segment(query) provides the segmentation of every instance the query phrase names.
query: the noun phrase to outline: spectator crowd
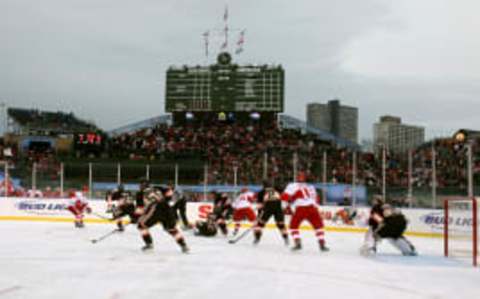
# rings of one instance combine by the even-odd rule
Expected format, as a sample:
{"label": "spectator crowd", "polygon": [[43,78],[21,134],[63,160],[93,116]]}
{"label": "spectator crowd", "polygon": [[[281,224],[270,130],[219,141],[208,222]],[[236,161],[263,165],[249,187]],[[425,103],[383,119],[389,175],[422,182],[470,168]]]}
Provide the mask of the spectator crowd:
{"label": "spectator crowd", "polygon": [[[316,136],[293,129],[283,129],[274,124],[268,125],[255,123],[247,125],[220,123],[212,126],[174,126],[160,125],[113,137],[108,140],[104,156],[121,161],[127,160],[156,161],[182,161],[199,160],[208,166],[208,184],[232,184],[236,178],[238,184],[259,184],[266,177],[280,183],[289,182],[293,177],[294,169],[305,171],[310,182],[324,182],[324,167],[326,163],[326,182],[351,184],[353,177],[353,150],[344,148],[339,148],[329,142],[321,140]],[[466,188],[467,180],[467,163],[466,146],[452,139],[438,139],[412,150],[412,174],[411,181],[414,187],[432,187],[432,147],[436,151],[437,188],[449,187]],[[382,180],[382,153],[357,152],[357,183],[372,188],[381,188]],[[41,152],[29,151],[20,158],[14,150],[9,152],[12,163],[24,163],[30,170],[35,162],[38,173],[46,173],[49,180],[58,181],[59,169],[59,159],[52,150]],[[386,152],[386,183],[389,187],[408,188],[408,153],[396,154]],[[480,154],[478,140],[473,142],[474,155],[474,172],[480,172],[480,159],[476,159]],[[204,183],[203,169],[199,169],[198,181],[189,183],[200,184]],[[5,155],[2,144],[2,160]],[[327,161],[324,165],[324,155]]]}

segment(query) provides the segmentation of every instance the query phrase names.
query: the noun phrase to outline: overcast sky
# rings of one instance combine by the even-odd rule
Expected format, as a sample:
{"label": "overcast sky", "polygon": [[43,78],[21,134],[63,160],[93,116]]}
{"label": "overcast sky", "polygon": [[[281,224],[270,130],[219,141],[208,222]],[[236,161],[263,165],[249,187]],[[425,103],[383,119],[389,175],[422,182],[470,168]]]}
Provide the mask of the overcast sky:
{"label": "overcast sky", "polygon": [[[283,65],[286,72],[286,113],[305,120],[305,105],[310,102],[323,102],[338,97],[344,104],[358,106],[360,118],[360,139],[372,137],[372,124],[383,114],[398,115],[407,123],[426,126],[428,136],[449,134],[459,128],[480,129],[480,1],[476,0],[308,0],[41,0],[0,0],[0,100],[10,106],[51,110],[73,111],[79,117],[90,120],[107,130],[164,113],[165,72],[168,66],[205,63],[202,34],[206,29],[222,28],[224,8],[228,2],[230,28],[246,29],[244,53],[233,58],[240,63],[274,63]],[[219,51],[219,40],[210,50]]]}

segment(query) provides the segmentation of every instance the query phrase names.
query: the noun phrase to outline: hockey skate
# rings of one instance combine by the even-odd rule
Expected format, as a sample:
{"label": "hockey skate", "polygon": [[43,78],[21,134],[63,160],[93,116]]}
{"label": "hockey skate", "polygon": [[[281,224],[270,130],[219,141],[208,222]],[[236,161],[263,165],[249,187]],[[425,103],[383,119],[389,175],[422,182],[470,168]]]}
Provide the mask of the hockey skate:
{"label": "hockey skate", "polygon": [[219,226],[223,236],[226,237],[228,236],[228,230],[226,226]]}
{"label": "hockey skate", "polygon": [[294,246],[290,249],[293,251],[298,251],[302,249],[301,241],[299,240],[294,240]]}
{"label": "hockey skate", "polygon": [[360,253],[361,255],[366,257],[375,255],[376,253],[376,246],[371,246],[367,244],[364,244],[360,249]]}
{"label": "hockey skate", "polygon": [[181,249],[182,253],[186,254],[190,252],[190,250],[188,246],[187,245],[183,245],[182,247],[181,245]]}
{"label": "hockey skate", "polygon": [[185,225],[184,223],[181,228],[183,231],[188,231],[193,229],[194,227],[193,225],[189,224]]}
{"label": "hockey skate", "polygon": [[319,245],[320,251],[324,252],[328,252],[330,249],[326,246],[324,242],[320,242]]}
{"label": "hockey skate", "polygon": [[118,223],[120,224],[117,224],[117,231],[120,232],[124,232],[125,230],[125,229],[122,223]]}
{"label": "hockey skate", "polygon": [[414,250],[408,253],[401,253],[405,256],[418,256],[418,253]]}
{"label": "hockey skate", "polygon": [[140,249],[145,252],[152,251],[153,249],[153,244],[147,244],[145,245]]}

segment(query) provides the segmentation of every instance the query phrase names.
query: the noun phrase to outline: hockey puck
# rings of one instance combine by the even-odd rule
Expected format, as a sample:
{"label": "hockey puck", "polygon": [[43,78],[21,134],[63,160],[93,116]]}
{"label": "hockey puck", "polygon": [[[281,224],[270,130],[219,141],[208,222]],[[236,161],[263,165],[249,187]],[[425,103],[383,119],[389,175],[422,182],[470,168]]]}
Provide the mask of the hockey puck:
{"label": "hockey puck", "polygon": [[92,240],[90,241],[95,244],[95,243],[98,241],[94,239]]}

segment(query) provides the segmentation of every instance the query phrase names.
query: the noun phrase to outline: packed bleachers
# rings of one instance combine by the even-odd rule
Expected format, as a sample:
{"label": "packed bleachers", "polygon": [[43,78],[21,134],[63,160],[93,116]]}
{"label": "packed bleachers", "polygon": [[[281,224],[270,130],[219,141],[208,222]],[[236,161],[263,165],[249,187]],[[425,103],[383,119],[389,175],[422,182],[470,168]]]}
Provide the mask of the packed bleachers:
{"label": "packed bleachers", "polygon": [[[163,125],[129,134],[120,135],[112,140],[111,156],[139,159],[160,157],[170,159],[183,159],[191,157],[203,157],[212,168],[210,181],[221,183],[232,182],[232,170],[235,165],[239,170],[239,182],[244,183],[257,183],[261,181],[265,165],[267,166],[267,177],[285,181],[292,177],[294,156],[296,153],[298,169],[306,170],[311,181],[322,181],[323,153],[327,152],[327,174],[328,182],[337,183],[351,183],[353,175],[352,160],[352,151],[345,148],[338,148],[329,142],[321,141],[315,135],[303,134],[296,130],[283,130],[275,125],[263,127],[253,125],[241,126],[224,124],[210,127],[169,127]],[[437,187],[466,186],[466,147],[452,139],[437,139],[435,143],[437,170]],[[412,151],[412,183],[418,187],[431,186],[432,173],[432,144],[428,143]],[[382,156],[371,153],[359,153],[358,159],[357,183],[378,188],[381,184],[382,170]],[[389,186],[404,187],[408,186],[408,153],[400,155],[387,154],[386,169],[386,181]],[[478,156],[480,148],[477,141],[473,144],[474,156]]]}
{"label": "packed bleachers", "polygon": [[[330,141],[321,140],[317,135],[303,133],[299,130],[281,128],[275,123],[268,126],[256,124],[244,125],[219,123],[211,126],[170,126],[162,124],[109,138],[102,157],[112,161],[124,163],[134,161],[140,164],[158,164],[178,163],[182,165],[193,165],[192,161],[200,161],[197,168],[190,168],[190,179],[183,178],[183,184],[202,184],[205,180],[203,166],[208,165],[208,175],[206,179],[209,184],[232,184],[236,173],[237,184],[260,184],[264,176],[280,183],[285,183],[293,178],[294,169],[305,171],[310,182],[323,182],[323,156],[326,155],[326,182],[351,184],[353,177],[352,149],[338,147]],[[467,194],[466,146],[451,139],[437,139],[433,145],[436,151],[437,188],[450,188],[459,194]],[[386,154],[386,177],[387,193],[394,195],[398,193],[398,204],[404,206],[408,184],[408,154]],[[25,173],[31,173],[34,161],[38,172],[43,174],[47,181],[59,181],[59,163],[66,159],[51,151],[41,152],[32,152],[13,157],[13,162],[26,168]],[[366,152],[357,152],[357,184],[364,185],[369,189],[369,194],[380,193],[382,186],[382,155]],[[412,151],[412,188],[428,190],[432,187],[432,143],[429,142]],[[480,172],[480,152],[479,139],[473,142],[474,173]],[[129,176],[130,170],[123,170],[123,176],[127,180],[134,176]],[[480,185],[479,178],[476,174],[474,185]],[[83,171],[80,175],[84,181],[87,172]],[[102,158],[95,163],[102,164]],[[113,174],[110,181],[116,181]]]}

